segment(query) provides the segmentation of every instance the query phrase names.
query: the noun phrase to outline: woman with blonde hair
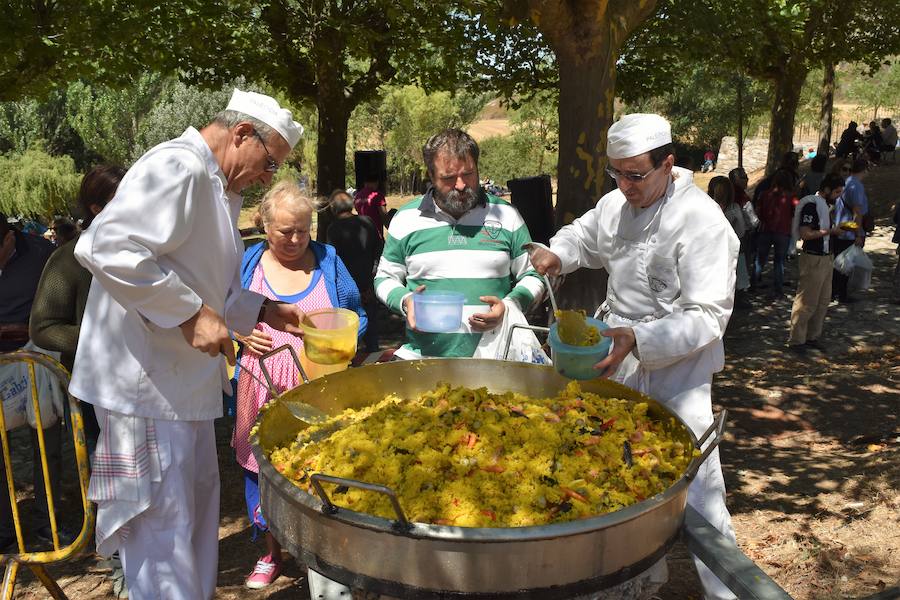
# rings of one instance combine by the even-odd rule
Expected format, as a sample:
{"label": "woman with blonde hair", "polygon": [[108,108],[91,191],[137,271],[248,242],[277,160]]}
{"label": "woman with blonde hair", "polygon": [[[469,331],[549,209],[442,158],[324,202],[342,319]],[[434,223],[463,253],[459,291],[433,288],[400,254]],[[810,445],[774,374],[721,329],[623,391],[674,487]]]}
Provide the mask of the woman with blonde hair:
{"label": "woman with blonde hair", "polygon": [[[355,311],[360,317],[359,335],[364,334],[367,324],[366,312],[361,307],[359,291],[350,274],[332,246],[312,241],[310,235],[313,213],[316,209],[314,202],[303,194],[295,182],[286,180],[278,183],[263,198],[256,217],[257,223],[265,232],[266,240],[246,249],[241,270],[242,286],[276,301],[296,304],[303,312],[332,307],[340,307]],[[271,328],[264,323],[258,323],[250,336],[237,338],[242,347],[238,356],[235,429],[232,441],[238,463],[245,469],[245,494],[249,518],[255,533],[265,532],[268,553],[258,560],[246,583],[247,588],[259,589],[270,585],[281,573],[281,548],[269,531],[260,509],[258,479],[258,466],[250,450],[249,433],[261,407],[268,400],[268,390],[257,381],[263,379],[258,359],[261,354],[285,344],[291,344],[299,354],[303,344],[300,338]],[[280,353],[267,360],[266,367],[279,391],[296,385],[297,377],[296,369],[288,353]]]}

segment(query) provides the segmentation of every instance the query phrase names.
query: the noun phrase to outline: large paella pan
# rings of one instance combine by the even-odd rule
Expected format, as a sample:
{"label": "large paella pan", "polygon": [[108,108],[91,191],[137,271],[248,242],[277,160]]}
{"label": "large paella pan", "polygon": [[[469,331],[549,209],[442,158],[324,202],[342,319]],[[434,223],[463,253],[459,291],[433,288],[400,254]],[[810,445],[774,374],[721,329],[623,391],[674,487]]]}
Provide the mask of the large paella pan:
{"label": "large paella pan", "polygon": [[664,555],[681,528],[689,483],[704,459],[721,438],[721,419],[698,441],[688,427],[661,404],[626,387],[607,380],[582,381],[584,391],[649,404],[649,416],[675,422],[673,433],[690,453],[716,431],[705,452],[691,462],[680,479],[663,492],[615,512],[569,522],[527,527],[461,527],[409,522],[392,490],[362,482],[339,480],[340,485],[358,486],[390,497],[396,514],[393,520],[336,507],[322,482],[335,482],[325,474],[315,477],[316,495],[306,492],[281,475],[266,458],[272,449],[291,442],[306,425],[291,415],[290,403],[309,403],[333,415],[347,408],[361,408],[379,401],[390,393],[412,398],[445,382],[458,382],[470,387],[484,387],[493,392],[516,392],[536,397],[554,395],[569,383],[551,367],[511,362],[474,359],[432,359],[379,364],[333,374],[285,392],[260,415],[258,427],[251,440],[260,469],[261,507],[276,538],[292,553],[317,572],[346,585],[402,598],[470,596],[566,598],[611,586],[640,573]]}

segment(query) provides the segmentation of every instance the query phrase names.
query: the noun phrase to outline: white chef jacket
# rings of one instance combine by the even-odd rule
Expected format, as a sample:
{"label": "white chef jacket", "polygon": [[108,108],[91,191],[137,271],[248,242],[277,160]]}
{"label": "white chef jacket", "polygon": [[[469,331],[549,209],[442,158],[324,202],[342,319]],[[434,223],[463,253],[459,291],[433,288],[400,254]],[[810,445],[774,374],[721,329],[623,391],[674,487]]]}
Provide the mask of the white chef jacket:
{"label": "white chef jacket", "polygon": [[[681,417],[698,438],[712,423],[711,376],[724,367],[723,335],[732,311],[739,241],[719,206],[692,183],[692,172],[676,167],[664,196],[645,210],[632,208],[618,189],[602,197],[595,208],[561,230],[551,240],[551,249],[561,260],[563,274],[583,267],[607,269],[609,276],[604,320],[612,327],[633,327],[637,348],[625,358],[612,378],[654,398]],[[735,539],[725,501],[725,488],[717,448],[706,460],[688,490],[688,503],[729,539]],[[695,563],[707,599],[734,599],[734,594],[695,556]]]}
{"label": "white chef jacket", "polygon": [[[633,208],[618,189],[603,196],[594,208],[558,232],[551,241],[551,250],[560,257],[564,274],[582,267],[606,269],[609,274],[606,307],[609,313],[606,319],[612,326],[633,326],[636,339],[635,356],[626,360],[616,378],[664,402],[698,383],[697,376],[707,380],[724,366],[723,335],[732,311],[739,241],[718,205],[692,182],[692,172],[676,167],[664,197],[646,209]],[[710,414],[699,422],[682,415],[695,432],[702,432],[712,419]],[[693,377],[680,378],[677,373],[660,372],[670,367],[691,372]],[[648,378],[657,380],[653,386]]]}
{"label": "white chef jacket", "polygon": [[251,333],[264,297],[240,288],[239,267],[244,248],[236,225],[242,201],[241,195],[226,191],[227,181],[208,145],[197,130],[189,127],[182,136],[151,149],[128,170],[115,196],[78,240],[75,250],[76,259],[94,275],[82,322],[70,389],[74,396],[101,407],[127,415],[166,420],[206,420],[222,416],[222,390],[230,391],[223,357],[212,357],[189,346],[178,325],[192,317],[204,303],[224,317],[231,328],[241,334]]}

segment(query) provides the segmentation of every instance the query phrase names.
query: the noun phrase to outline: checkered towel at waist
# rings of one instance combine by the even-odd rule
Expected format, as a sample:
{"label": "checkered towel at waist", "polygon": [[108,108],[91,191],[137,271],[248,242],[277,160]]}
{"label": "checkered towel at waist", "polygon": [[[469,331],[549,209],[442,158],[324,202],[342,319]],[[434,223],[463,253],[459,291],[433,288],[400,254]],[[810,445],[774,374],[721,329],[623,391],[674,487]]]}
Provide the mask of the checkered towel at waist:
{"label": "checkered towel at waist", "polygon": [[150,482],[161,482],[161,467],[154,420],[113,412],[95,406],[101,431],[92,463],[92,474],[89,487],[89,498],[95,502],[117,500],[135,502],[150,501]]}

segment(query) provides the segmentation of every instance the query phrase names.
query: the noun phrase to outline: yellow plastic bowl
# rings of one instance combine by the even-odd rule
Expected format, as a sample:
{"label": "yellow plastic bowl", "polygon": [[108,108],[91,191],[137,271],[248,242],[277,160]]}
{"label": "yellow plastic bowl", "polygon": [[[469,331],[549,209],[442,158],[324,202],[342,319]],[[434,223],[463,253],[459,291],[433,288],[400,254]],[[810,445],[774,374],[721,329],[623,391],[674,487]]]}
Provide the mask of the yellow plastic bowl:
{"label": "yellow plastic bowl", "polygon": [[307,357],[313,362],[325,365],[331,365],[349,363],[356,354],[359,325],[359,317],[355,312],[341,308],[327,308],[306,313],[306,317],[315,327],[311,327],[301,322],[300,327],[304,332],[304,347]]}

